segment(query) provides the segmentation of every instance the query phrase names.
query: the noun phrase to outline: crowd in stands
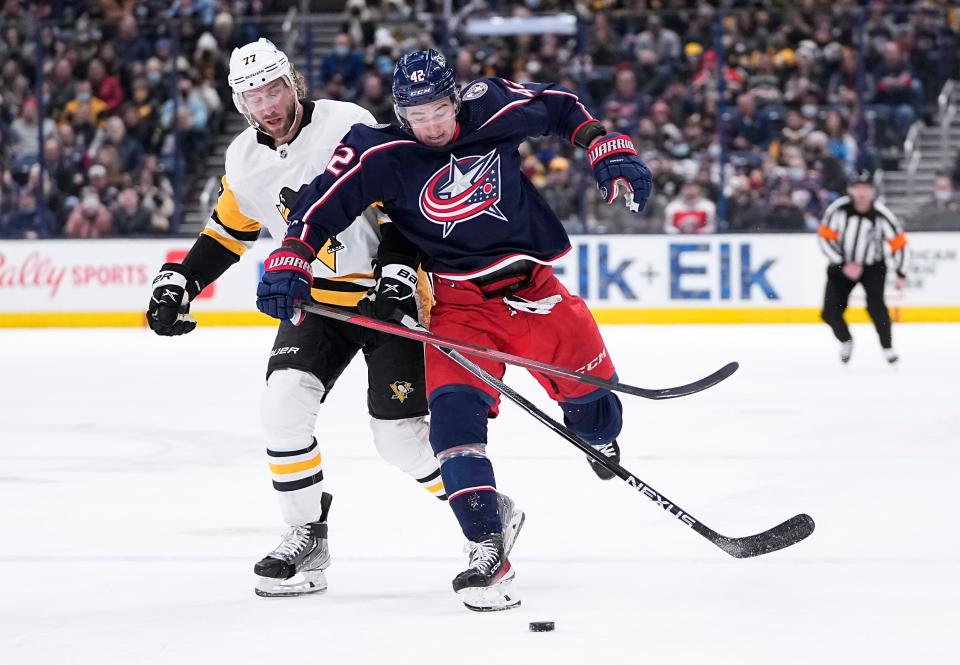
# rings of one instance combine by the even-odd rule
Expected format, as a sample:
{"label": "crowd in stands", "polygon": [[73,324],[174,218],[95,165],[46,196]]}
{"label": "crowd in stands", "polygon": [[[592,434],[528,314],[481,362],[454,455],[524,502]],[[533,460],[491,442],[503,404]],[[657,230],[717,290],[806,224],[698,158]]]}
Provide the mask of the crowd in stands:
{"label": "crowd in stands", "polygon": [[[861,169],[896,168],[901,164],[904,141],[914,121],[933,122],[938,92],[949,78],[958,78],[960,10],[950,1],[822,0],[725,2],[721,16],[715,3],[675,0],[566,2],[562,0],[488,1],[493,13],[523,17],[535,12],[568,11],[577,15],[582,27],[576,36],[469,37],[457,31],[445,49],[454,58],[462,84],[477,76],[499,76],[520,81],[556,81],[576,90],[589,109],[610,128],[630,134],[656,177],[655,196],[641,217],[603,203],[592,189],[592,179],[580,153],[561,141],[541,140],[527,147],[526,172],[574,232],[600,233],[748,231],[801,231],[815,229],[825,206],[844,192],[849,175]],[[358,101],[385,123],[391,120],[388,79],[397,53],[430,45],[416,23],[406,31],[382,27],[384,20],[411,20],[393,0],[347,0],[348,18],[334,52],[323,59],[318,86],[327,97]]]}
{"label": "crowd in stands", "polygon": [[[429,32],[404,0],[346,0],[345,21],[330,50],[307,52],[307,76],[313,95],[358,102],[382,122],[393,122],[390,82],[395,60],[404,51],[436,45],[454,59],[461,84],[480,76],[499,76],[520,81],[555,81],[577,91],[588,108],[610,128],[630,134],[655,175],[655,195],[641,216],[600,201],[581,151],[556,138],[522,145],[525,171],[573,233],[707,233],[717,231],[802,231],[814,229],[825,207],[844,191],[850,173],[901,164],[904,139],[914,121],[934,122],[937,96],[947,78],[959,79],[960,11],[950,1],[800,0],[793,2],[734,1],[721,3],[690,0],[487,0],[490,12],[520,17],[567,10],[579,18],[578,34],[472,38],[444,23]],[[4,136],[0,165],[0,237],[94,236],[168,233],[174,206],[174,174],[189,175],[208,153],[224,112],[233,112],[225,79],[230,50],[259,35],[247,15],[283,11],[289,3],[200,0],[128,2],[103,0],[65,4],[81,8],[65,28],[42,28],[42,58],[17,1],[7,1],[0,13],[0,132]],[[958,204],[950,178],[938,178],[932,202],[951,212]],[[44,162],[48,212],[34,215],[40,156]],[[39,112],[33,83],[42,62],[44,101]],[[440,0],[425,0],[419,6],[441,12]],[[174,137],[179,137],[182,154],[178,161]]]}
{"label": "crowd in stands", "polygon": [[[31,2],[8,0],[0,8],[0,204],[0,238],[20,238],[129,236],[166,234],[172,231],[177,203],[190,195],[189,183],[209,151],[225,109],[232,109],[226,77],[229,54],[235,46],[260,36],[248,16],[273,10],[268,3],[195,0],[128,2],[115,1]],[[41,179],[44,195],[38,201]]]}

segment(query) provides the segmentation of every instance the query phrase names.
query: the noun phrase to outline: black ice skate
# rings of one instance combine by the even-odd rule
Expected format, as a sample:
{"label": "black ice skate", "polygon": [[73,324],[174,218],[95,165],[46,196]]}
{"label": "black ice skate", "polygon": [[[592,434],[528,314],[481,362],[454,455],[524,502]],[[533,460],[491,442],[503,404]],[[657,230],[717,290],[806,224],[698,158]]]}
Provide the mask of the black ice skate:
{"label": "black ice skate", "polygon": [[525,513],[515,506],[514,502],[505,494],[497,492],[498,512],[502,525],[502,529],[504,552],[504,558],[508,558],[518,535],[524,523],[525,517]]}
{"label": "black ice skate", "polygon": [[889,364],[893,365],[897,363],[899,359],[897,352],[892,348],[884,348],[883,353],[885,358]]}
{"label": "black ice skate", "polygon": [[261,597],[285,597],[326,592],[327,586],[324,570],[329,567],[331,561],[327,540],[327,517],[332,496],[324,492],[321,497],[321,516],[317,522],[291,527],[285,534],[279,546],[255,565],[254,572],[259,578],[254,592]]}
{"label": "black ice skate", "polygon": [[520,605],[520,600],[513,594],[512,585],[515,575],[511,565],[504,553],[504,543],[502,534],[488,534],[475,542],[471,541],[466,544],[469,555],[468,568],[456,576],[453,581],[453,588],[456,593],[460,594],[466,607],[474,611],[495,611],[511,609]]}
{"label": "black ice skate", "polygon": [[[617,441],[613,440],[612,442],[599,446],[594,446],[595,450],[614,462],[619,463],[620,459],[620,450]],[[588,461],[592,469],[600,479],[607,480],[614,478],[615,474],[588,456]]]}

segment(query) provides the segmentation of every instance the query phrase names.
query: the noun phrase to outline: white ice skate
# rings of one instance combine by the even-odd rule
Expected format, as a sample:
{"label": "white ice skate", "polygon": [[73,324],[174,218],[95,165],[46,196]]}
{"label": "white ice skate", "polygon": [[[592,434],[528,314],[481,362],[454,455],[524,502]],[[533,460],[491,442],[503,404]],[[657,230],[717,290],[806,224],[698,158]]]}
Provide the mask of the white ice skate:
{"label": "white ice skate", "polygon": [[331,498],[329,494],[323,493],[321,501],[322,513],[317,522],[292,527],[285,533],[280,545],[255,565],[254,571],[258,578],[254,593],[263,597],[291,597],[324,592],[328,588],[324,570],[329,567],[331,561],[327,540],[327,525],[326,520]]}
{"label": "white ice skate", "polygon": [[841,343],[840,355],[840,359],[843,364],[848,364],[851,358],[853,346],[853,340],[849,340]]}

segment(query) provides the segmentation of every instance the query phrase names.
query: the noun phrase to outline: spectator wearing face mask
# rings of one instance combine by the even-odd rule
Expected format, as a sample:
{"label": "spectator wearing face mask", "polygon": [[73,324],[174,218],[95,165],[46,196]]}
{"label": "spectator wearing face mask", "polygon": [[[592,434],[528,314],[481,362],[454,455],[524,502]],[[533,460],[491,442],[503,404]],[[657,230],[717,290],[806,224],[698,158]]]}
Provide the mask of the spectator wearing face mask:
{"label": "spectator wearing face mask", "polygon": [[949,176],[942,173],[937,175],[934,181],[931,197],[912,217],[912,227],[924,231],[955,231],[960,230],[960,197],[956,192]]}
{"label": "spectator wearing face mask", "polygon": [[353,41],[348,33],[340,33],[335,37],[333,51],[324,58],[321,64],[321,80],[325,85],[335,81],[343,85],[348,91],[355,90],[359,85],[365,69],[362,56],[353,49]]}
{"label": "spectator wearing face mask", "polygon": [[65,108],[65,114],[70,124],[85,123],[99,123],[101,117],[108,107],[106,102],[93,94],[92,85],[88,79],[76,82],[74,98],[68,102]]}

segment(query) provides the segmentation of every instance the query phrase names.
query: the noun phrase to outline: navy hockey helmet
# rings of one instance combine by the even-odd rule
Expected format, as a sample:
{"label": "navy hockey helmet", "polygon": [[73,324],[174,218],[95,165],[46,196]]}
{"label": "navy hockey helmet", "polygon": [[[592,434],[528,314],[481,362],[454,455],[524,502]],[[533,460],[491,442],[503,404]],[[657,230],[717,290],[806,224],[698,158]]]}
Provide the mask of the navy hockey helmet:
{"label": "navy hockey helmet", "polygon": [[444,55],[435,49],[430,49],[406,54],[398,60],[393,77],[392,91],[394,99],[394,109],[401,126],[407,126],[405,109],[450,97],[454,104],[455,112],[459,112],[460,98],[454,70],[448,63]]}

